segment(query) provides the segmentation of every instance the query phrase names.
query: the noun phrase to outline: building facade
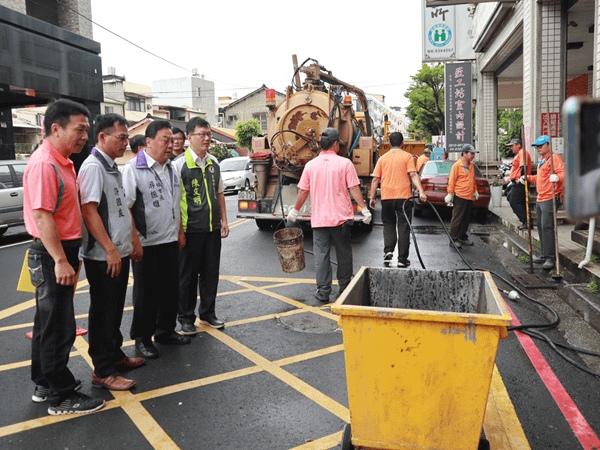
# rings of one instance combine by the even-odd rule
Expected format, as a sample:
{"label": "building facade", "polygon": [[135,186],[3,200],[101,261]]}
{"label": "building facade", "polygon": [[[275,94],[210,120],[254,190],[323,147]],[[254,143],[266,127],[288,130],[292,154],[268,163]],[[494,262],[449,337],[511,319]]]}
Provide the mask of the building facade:
{"label": "building facade", "polygon": [[[86,105],[93,115],[99,114],[102,95],[100,44],[92,40],[91,0],[69,0],[58,2],[43,2],[31,0],[0,0],[0,95],[0,159],[13,159],[16,155],[12,109],[33,105],[44,106],[54,99],[66,97]],[[89,152],[89,145],[75,158],[76,168]]]}
{"label": "building facade", "polygon": [[186,108],[197,111],[207,119],[211,125],[217,123],[214,82],[205,79],[203,75],[193,75],[190,77],[185,77],[157,80],[152,82],[152,91],[154,95],[154,102],[157,104]]}

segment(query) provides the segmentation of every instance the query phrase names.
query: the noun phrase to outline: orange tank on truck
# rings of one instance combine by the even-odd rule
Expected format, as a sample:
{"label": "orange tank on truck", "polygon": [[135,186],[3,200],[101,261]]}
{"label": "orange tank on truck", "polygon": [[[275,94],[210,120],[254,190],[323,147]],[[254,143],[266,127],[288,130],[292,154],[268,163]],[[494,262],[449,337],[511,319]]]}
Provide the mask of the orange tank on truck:
{"label": "orange tank on truck", "polygon": [[[362,90],[338,79],[316,61],[309,58],[300,65],[293,54],[294,73],[291,85],[287,87],[284,100],[276,104],[274,89],[266,90],[266,104],[268,111],[266,136],[253,138],[253,151],[250,157],[256,177],[255,185],[248,189],[240,191],[238,195],[238,218],[254,218],[259,229],[268,229],[278,226],[293,207],[298,193],[297,184],[307,163],[320,153],[320,136],[323,129],[334,126],[339,132],[341,141],[339,155],[352,159],[360,180],[360,187],[364,197],[368,199],[372,171],[378,154],[377,143],[373,136],[366,97]],[[311,215],[310,198],[299,212],[298,223],[308,224]],[[355,95],[361,105],[362,113],[358,114],[354,111],[351,93]],[[361,213],[355,204],[357,217]],[[301,73],[305,76],[301,83]]]}

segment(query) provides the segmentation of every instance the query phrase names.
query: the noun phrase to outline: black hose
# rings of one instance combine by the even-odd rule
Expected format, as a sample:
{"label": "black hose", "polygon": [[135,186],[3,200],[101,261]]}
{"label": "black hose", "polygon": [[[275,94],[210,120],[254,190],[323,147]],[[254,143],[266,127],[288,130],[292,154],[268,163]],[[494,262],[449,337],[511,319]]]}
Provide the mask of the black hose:
{"label": "black hose", "polygon": [[[560,322],[560,317],[556,311],[551,307],[531,297],[505,278],[497,273],[488,269],[474,268],[464,257],[455,245],[454,246],[460,256],[471,271],[486,271],[503,282],[517,292],[524,298],[548,310],[554,318],[553,322],[536,324],[523,324],[516,326],[507,327],[507,331],[518,331],[540,340],[544,341],[557,353],[565,360],[581,370],[600,379],[600,374],[577,362],[558,349],[559,347],[579,353],[587,354],[591,356],[600,357],[600,353],[556,342],[543,333],[535,329],[552,329],[557,327]],[[415,234],[411,223],[408,219],[404,206],[407,200],[419,197],[415,195],[404,201],[402,209],[412,234],[416,252],[424,270],[425,268],[421,258]],[[451,242],[454,243],[443,221],[436,208],[428,201],[427,202],[436,214],[443,228]]]}

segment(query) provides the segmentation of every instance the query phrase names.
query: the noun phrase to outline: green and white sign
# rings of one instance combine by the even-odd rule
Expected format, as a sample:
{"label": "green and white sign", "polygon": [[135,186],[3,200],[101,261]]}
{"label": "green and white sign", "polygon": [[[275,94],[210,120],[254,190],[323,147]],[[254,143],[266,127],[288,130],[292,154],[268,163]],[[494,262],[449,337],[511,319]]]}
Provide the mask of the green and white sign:
{"label": "green and white sign", "polygon": [[423,9],[424,13],[423,22],[423,29],[424,33],[423,40],[423,61],[426,62],[456,60],[456,45],[457,39],[455,13],[455,6],[426,7],[423,0]]}

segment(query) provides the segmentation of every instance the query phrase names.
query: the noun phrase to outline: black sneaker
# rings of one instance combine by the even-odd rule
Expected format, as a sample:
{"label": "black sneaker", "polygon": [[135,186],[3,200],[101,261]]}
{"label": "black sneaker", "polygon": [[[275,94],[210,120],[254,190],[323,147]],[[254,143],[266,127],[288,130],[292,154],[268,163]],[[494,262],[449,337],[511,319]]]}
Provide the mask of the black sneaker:
{"label": "black sneaker", "polygon": [[[52,391],[51,388],[40,385],[36,385],[34,389],[34,393],[32,396],[32,401],[38,403],[42,403],[46,401],[48,397],[52,395]],[[75,381],[76,385],[74,389],[76,391],[80,389],[82,385],[81,380],[76,379]]]}
{"label": "black sneaker", "polygon": [[56,406],[49,406],[48,410],[48,414],[52,415],[75,414],[84,414],[96,411],[104,407],[105,401],[102,399],[93,398],[81,393],[77,392],[72,395]]}
{"label": "black sneaker", "polygon": [[466,239],[459,239],[460,244],[464,246],[470,246],[474,245],[474,242],[470,241],[467,237]]}
{"label": "black sneaker", "polygon": [[204,319],[200,319],[200,323],[204,324],[216,329],[220,329],[224,328],[225,324],[224,322],[215,317],[209,317]]}
{"label": "black sneaker", "polygon": [[410,266],[410,261],[409,259],[405,259],[405,260],[398,261],[397,266],[399,268],[405,268]]}
{"label": "black sneaker", "polygon": [[386,252],[384,256],[383,263],[385,267],[389,267],[393,258],[393,253],[391,252]]}

